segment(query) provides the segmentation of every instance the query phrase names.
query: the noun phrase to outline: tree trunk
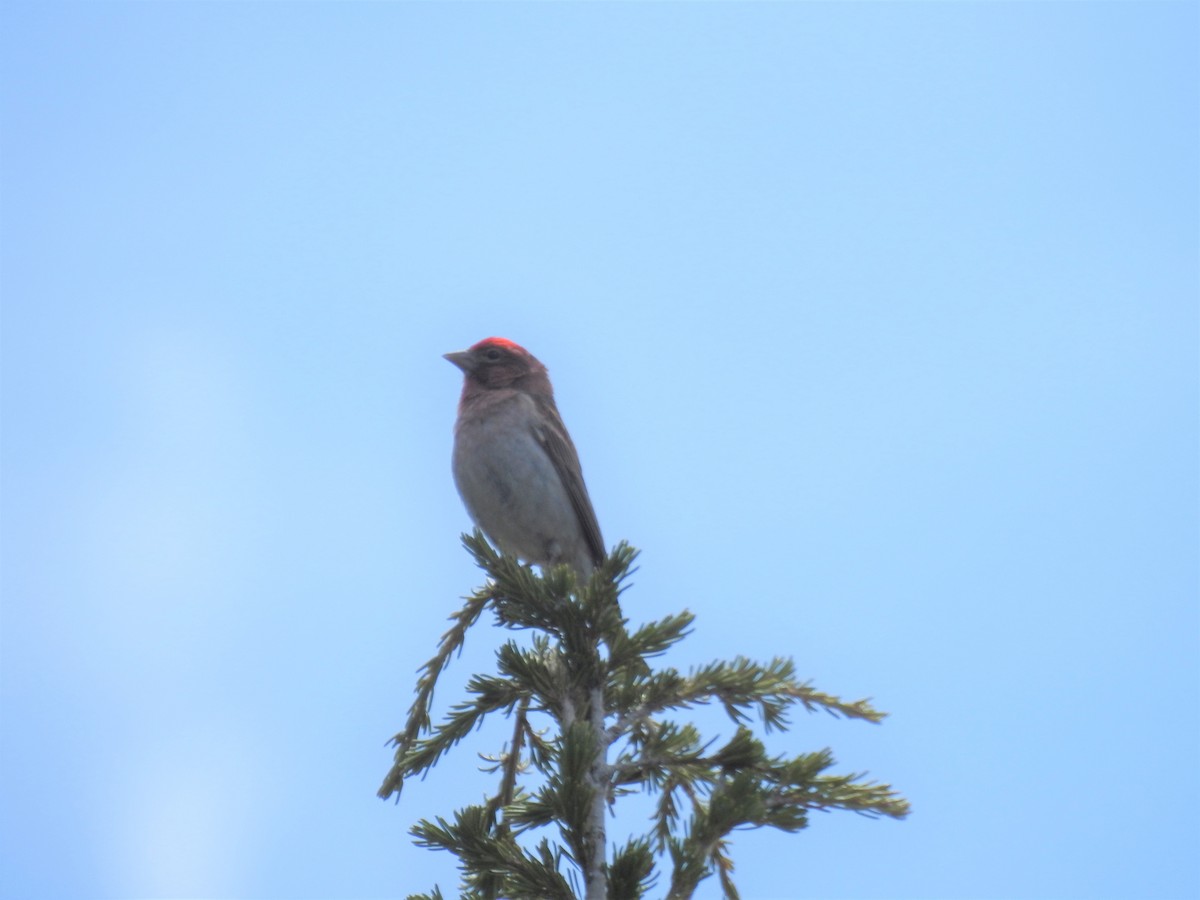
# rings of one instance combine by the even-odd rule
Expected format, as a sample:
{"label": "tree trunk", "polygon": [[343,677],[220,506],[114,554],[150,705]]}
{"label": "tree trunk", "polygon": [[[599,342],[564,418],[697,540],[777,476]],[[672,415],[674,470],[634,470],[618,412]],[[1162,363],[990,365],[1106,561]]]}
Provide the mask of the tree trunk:
{"label": "tree trunk", "polygon": [[586,900],[607,900],[606,847],[606,816],[609,770],[607,763],[607,745],[604,690],[602,685],[593,685],[590,694],[590,720],[596,740],[596,755],[591,768],[590,779],[593,795],[587,830],[588,858],[585,864]]}

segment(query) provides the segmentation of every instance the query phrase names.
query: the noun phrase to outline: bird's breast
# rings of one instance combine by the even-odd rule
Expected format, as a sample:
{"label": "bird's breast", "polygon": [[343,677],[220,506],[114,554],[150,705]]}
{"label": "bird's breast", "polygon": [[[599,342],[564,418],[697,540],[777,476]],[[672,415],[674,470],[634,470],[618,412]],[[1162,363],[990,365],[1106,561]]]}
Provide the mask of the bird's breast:
{"label": "bird's breast", "polygon": [[570,499],[553,462],[536,436],[537,408],[531,397],[516,393],[476,415],[461,415],[454,434],[453,473],[458,490],[474,522],[503,550],[539,564],[547,562],[548,547],[575,540],[580,527]]}

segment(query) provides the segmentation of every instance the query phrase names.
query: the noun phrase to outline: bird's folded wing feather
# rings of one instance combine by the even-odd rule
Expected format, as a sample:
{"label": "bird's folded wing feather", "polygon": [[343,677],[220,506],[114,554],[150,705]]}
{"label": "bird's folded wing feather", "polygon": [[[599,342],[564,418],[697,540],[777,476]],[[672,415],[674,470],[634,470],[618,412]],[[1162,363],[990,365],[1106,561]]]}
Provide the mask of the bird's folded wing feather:
{"label": "bird's folded wing feather", "polygon": [[552,424],[535,426],[535,436],[545,450],[566,490],[580,522],[582,531],[594,563],[598,565],[604,558],[605,550],[598,522],[582,477],[577,453],[554,407],[538,399],[539,408],[546,421]]}

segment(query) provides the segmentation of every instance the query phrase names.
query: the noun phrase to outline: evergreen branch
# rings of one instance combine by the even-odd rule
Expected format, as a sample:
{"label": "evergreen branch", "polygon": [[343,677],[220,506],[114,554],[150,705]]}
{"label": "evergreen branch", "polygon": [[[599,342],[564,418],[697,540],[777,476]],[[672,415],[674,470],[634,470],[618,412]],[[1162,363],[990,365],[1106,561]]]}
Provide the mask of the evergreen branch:
{"label": "evergreen branch", "polygon": [[528,699],[528,693],[516,683],[507,679],[477,676],[468,685],[468,691],[477,695],[477,700],[455,704],[446,721],[436,727],[428,738],[418,739],[403,747],[398,752],[394,770],[399,770],[399,780],[427,771],[446,753],[478,726],[487,714],[503,710],[511,711],[517,703]]}
{"label": "evergreen branch", "polygon": [[551,647],[547,639],[539,635],[534,638],[532,647],[527,650],[519,648],[514,642],[508,642],[497,651],[498,670],[516,682],[527,686],[533,696],[537,698],[541,709],[560,713],[567,701],[570,683],[567,661],[561,649]]}
{"label": "evergreen branch", "polygon": [[581,623],[577,604],[566,604],[566,599],[576,585],[574,573],[566,566],[555,567],[540,577],[528,566],[522,564],[517,558],[497,552],[477,528],[471,535],[462,534],[462,542],[475,559],[476,564],[490,576],[489,583],[483,588],[492,600],[498,622],[506,628],[539,630],[561,639],[565,631]]}
{"label": "evergreen branch", "polygon": [[[669,668],[641,676],[619,680],[609,686],[609,694],[613,699],[613,704],[620,712],[614,723],[606,730],[610,743],[630,732],[657,712],[687,704],[682,696],[685,680],[675,669]],[[704,702],[694,699],[693,703]]]}
{"label": "evergreen branch", "polygon": [[757,706],[766,729],[787,728],[786,708],[794,702],[802,702],[807,709],[824,708],[832,712],[869,717],[863,712],[864,702],[845,704],[837,698],[821,694],[794,680],[794,663],[789,659],[777,657],[765,666],[738,655],[732,662],[716,662],[691,671],[679,695],[685,705],[712,700],[721,703],[730,719],[740,725],[747,720],[745,710]]}
{"label": "evergreen branch", "polygon": [[410,830],[420,847],[448,850],[459,858],[464,887],[480,896],[513,898],[517,900],[575,900],[575,894],[559,869],[561,854],[555,852],[544,839],[537,847],[537,855],[527,852],[517,844],[510,834],[494,831],[488,826],[488,814],[484,806],[470,806],[455,812],[455,820],[452,824],[439,816],[434,823],[424,819]]}
{"label": "evergreen branch", "polygon": [[764,769],[767,761],[764,747],[748,729],[740,728],[727,744],[714,754],[705,756],[705,751],[713,742],[698,746],[698,735],[691,725],[680,728],[672,723],[656,723],[655,737],[638,745],[614,764],[615,785],[644,784],[652,787],[686,783],[703,791],[705,786],[715,782],[721,774],[735,771]]}
{"label": "evergreen branch", "polygon": [[610,738],[614,740],[657,712],[719,702],[733,722],[742,726],[748,719],[747,710],[756,707],[767,730],[786,730],[788,726],[787,709],[798,702],[809,711],[824,710],[835,716],[861,719],[877,723],[887,715],[872,708],[866,699],[850,702],[813,689],[810,683],[795,681],[793,660],[776,657],[767,666],[739,656],[731,662],[715,662],[682,676],[674,669],[663,669],[648,676],[631,680],[617,690],[624,712],[609,729]]}
{"label": "evergreen branch", "polygon": [[649,839],[643,837],[629,840],[624,847],[618,849],[614,848],[613,859],[608,869],[608,892],[609,900],[639,900],[653,885],[656,877],[654,870],[654,856]]}
{"label": "evergreen branch", "polygon": [[714,868],[722,872],[723,888],[727,885],[726,896],[737,896],[728,872],[732,864],[723,864],[725,837],[738,826],[752,822],[761,816],[762,802],[758,794],[753,773],[739,773],[723,781],[713,790],[706,803],[694,802],[694,812],[687,832],[682,840],[672,840],[671,847],[674,866],[668,900],[682,900],[690,897],[701,880],[707,877]]}
{"label": "evergreen branch", "polygon": [[694,615],[686,611],[641,626],[631,635],[625,631],[610,643],[610,668],[615,672],[622,672],[632,666],[636,672],[649,671],[644,660],[662,655],[671,646],[691,633],[690,627],[694,620]]}
{"label": "evergreen branch", "polygon": [[[828,776],[819,774],[835,762],[827,749],[788,760],[767,758],[761,745],[748,731],[742,730],[718,754],[695,763],[706,763],[724,771],[713,778],[707,799],[695,789],[704,783],[702,779],[669,781],[659,808],[659,839],[669,848],[674,866],[669,899],[689,898],[699,882],[716,870],[726,897],[738,897],[731,875],[733,864],[725,853],[727,835],[737,828],[767,826],[795,832],[808,826],[807,810],[846,809],[872,818],[884,815],[901,819],[909,813],[909,804],[888,785],[860,781],[862,774]],[[686,787],[694,812],[682,839],[673,837],[669,821],[679,818],[671,796],[677,786]]]}
{"label": "evergreen branch", "polygon": [[430,724],[432,699],[438,678],[448,665],[451,657],[462,649],[466,632],[477,620],[491,595],[485,587],[468,598],[464,607],[451,615],[454,625],[442,635],[437,654],[421,667],[416,692],[416,698],[410,708],[405,729],[393,737],[390,743],[396,747],[395,761],[377,793],[383,800],[401,791],[405,773],[400,763],[409,747]]}
{"label": "evergreen branch", "polygon": [[699,732],[693,724],[688,723],[681,725],[668,720],[646,720],[639,724],[638,729],[630,734],[627,750],[624,756],[633,755],[643,758],[661,756],[669,758],[688,759],[698,758],[707,745],[702,743]]}
{"label": "evergreen branch", "polygon": [[656,809],[653,832],[657,847],[660,852],[667,846],[680,815],[680,811],[675,801],[675,793],[682,786],[678,780],[670,779],[663,782],[661,786],[661,794]]}
{"label": "evergreen branch", "polygon": [[568,840],[572,858],[579,861],[583,845],[582,836],[593,795],[586,778],[595,750],[595,740],[587,723],[579,720],[554,745],[547,767],[547,780],[534,795],[513,802],[505,811],[506,818],[519,832],[558,821]]}
{"label": "evergreen branch", "polygon": [[557,803],[556,815],[573,856],[580,866],[585,866],[589,856],[589,848],[587,843],[588,825],[595,789],[590,782],[589,775],[596,756],[596,739],[587,720],[579,720],[563,733],[558,772],[550,777],[548,787]]}
{"label": "evergreen branch", "polygon": [[[516,712],[511,742],[508,752],[503,755],[500,761],[502,774],[501,783],[496,795],[486,805],[489,816],[489,826],[495,826],[497,813],[512,804],[515,796],[517,775],[521,768],[521,752],[524,735],[528,731],[527,716],[529,705],[529,697],[522,697]],[[501,827],[508,828],[507,815]]]}
{"label": "evergreen branch", "polygon": [[[795,808],[827,810],[832,809],[844,809],[871,818],[885,816],[897,819],[904,819],[912,811],[909,802],[892,789],[891,785],[859,781],[865,773],[854,773],[847,775],[823,776],[805,787],[779,788],[766,799],[769,811],[786,810]],[[788,830],[796,830],[783,826],[782,820],[763,823]]]}
{"label": "evergreen branch", "polygon": [[547,826],[555,821],[559,805],[555,793],[543,786],[536,795],[515,800],[504,809],[505,819],[518,833],[537,827]]}
{"label": "evergreen branch", "polygon": [[609,647],[610,666],[618,665],[613,658],[619,655],[617,648],[629,640],[626,622],[621,613],[620,597],[630,585],[628,579],[636,570],[632,565],[639,552],[622,541],[610,551],[579,592],[580,608],[587,622],[604,644]]}
{"label": "evergreen branch", "polygon": [[526,732],[526,738],[530,762],[538,771],[546,772],[551,765],[555,752],[554,742],[543,737],[547,730],[539,731],[529,727]]}
{"label": "evergreen branch", "polygon": [[844,701],[837,697],[815,690],[811,685],[811,680],[791,685],[784,692],[787,696],[803,705],[808,712],[823,710],[836,718],[840,717],[865,720],[875,724],[882,722],[889,714],[872,708],[869,697],[850,702]]}
{"label": "evergreen branch", "polygon": [[726,853],[728,841],[717,841],[710,855],[712,863],[718,874],[726,900],[740,900],[740,895],[735,886],[732,877],[734,866],[732,859]]}

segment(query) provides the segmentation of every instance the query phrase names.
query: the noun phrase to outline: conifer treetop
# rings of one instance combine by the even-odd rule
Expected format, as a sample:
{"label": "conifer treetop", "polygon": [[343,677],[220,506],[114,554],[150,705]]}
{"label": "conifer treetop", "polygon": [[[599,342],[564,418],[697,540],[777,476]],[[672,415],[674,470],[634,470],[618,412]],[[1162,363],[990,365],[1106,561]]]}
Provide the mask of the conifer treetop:
{"label": "conifer treetop", "polygon": [[[835,760],[828,749],[791,756],[772,755],[753,730],[787,732],[794,707],[878,723],[886,716],[864,700],[846,702],[797,679],[792,660],[778,657],[763,664],[740,656],[683,671],[650,663],[688,635],[695,617],[686,611],[629,630],[619,607],[638,552],[621,542],[583,585],[566,565],[539,575],[515,559],[497,554],[478,531],[462,540],[489,579],[454,614],[434,656],[421,669],[405,728],[394,737],[395,759],[378,795],[398,798],[407,779],[425,775],[487,717],[498,713],[511,719],[508,744],[488,761],[498,785],[483,803],[415,824],[411,832],[420,846],[448,850],[459,858],[462,897],[592,900],[640,898],[666,874],[669,900],[689,898],[702,880],[716,874],[727,898],[737,898],[729,836],[735,829],[768,826],[791,832],[808,827],[810,810],[847,810],[869,817],[905,818],[910,804],[890,787],[867,779],[864,773],[829,774]],[[466,699],[453,705],[441,722],[433,725],[432,708],[437,679],[464,645],[467,632],[489,607],[500,627],[532,633],[525,646],[511,639],[498,648],[496,672],[470,678]],[[617,800],[634,791],[656,796],[651,828],[610,851],[605,840],[607,815]],[[718,705],[730,719],[734,730],[729,739],[704,738],[695,726],[674,716],[700,705]],[[441,898],[437,888],[412,900]]]}

